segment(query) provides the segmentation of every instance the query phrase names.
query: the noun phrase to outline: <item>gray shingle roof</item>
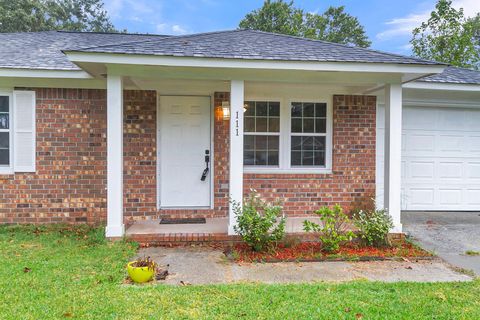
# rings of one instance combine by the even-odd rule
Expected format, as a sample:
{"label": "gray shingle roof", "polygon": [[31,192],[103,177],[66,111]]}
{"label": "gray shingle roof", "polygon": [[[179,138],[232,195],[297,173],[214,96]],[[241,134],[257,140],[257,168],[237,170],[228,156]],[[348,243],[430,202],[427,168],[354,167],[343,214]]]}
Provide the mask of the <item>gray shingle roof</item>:
{"label": "gray shingle roof", "polygon": [[444,83],[467,84],[480,84],[480,71],[473,70],[455,67],[447,67],[442,73],[422,78],[416,81],[425,82]]}
{"label": "gray shingle roof", "polygon": [[93,46],[79,50],[85,52],[135,54],[188,57],[200,57],[234,59],[278,60],[289,61],[347,62],[384,63],[407,64],[438,64],[435,62],[383,52],[322,41],[264,32],[251,30],[233,30],[229,31],[223,31],[172,37],[118,45]]}
{"label": "gray shingle roof", "polygon": [[80,70],[80,68],[68,60],[62,50],[70,49],[70,50],[97,45],[104,45],[121,44],[126,42],[151,40],[167,37],[165,36],[130,34],[66,32],[58,31],[47,31],[43,32],[21,33],[0,33],[0,68],[46,69],[61,70]]}

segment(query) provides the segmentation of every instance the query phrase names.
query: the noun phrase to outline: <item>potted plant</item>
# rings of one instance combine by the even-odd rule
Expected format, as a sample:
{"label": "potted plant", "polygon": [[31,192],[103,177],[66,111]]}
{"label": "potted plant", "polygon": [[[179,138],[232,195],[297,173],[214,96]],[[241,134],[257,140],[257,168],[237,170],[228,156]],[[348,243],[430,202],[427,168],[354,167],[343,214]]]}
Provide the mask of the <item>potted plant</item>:
{"label": "potted plant", "polygon": [[143,257],[130,262],[127,265],[127,270],[130,277],[135,283],[144,283],[152,280],[155,274],[157,265],[150,257]]}

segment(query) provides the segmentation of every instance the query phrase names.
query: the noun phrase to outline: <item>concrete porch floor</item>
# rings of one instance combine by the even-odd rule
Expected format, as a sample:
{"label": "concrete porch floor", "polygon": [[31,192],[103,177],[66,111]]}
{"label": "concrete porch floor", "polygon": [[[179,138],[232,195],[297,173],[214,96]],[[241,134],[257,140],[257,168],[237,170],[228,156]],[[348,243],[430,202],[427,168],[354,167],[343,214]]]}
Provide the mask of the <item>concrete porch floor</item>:
{"label": "concrete porch floor", "polygon": [[[150,235],[181,234],[220,234],[227,235],[228,225],[228,218],[207,218],[205,224],[160,224],[160,220],[147,220],[135,221],[126,231],[126,236]],[[320,219],[313,217],[289,217],[286,221],[286,233],[303,233],[303,221],[307,219],[314,222],[319,223]]]}

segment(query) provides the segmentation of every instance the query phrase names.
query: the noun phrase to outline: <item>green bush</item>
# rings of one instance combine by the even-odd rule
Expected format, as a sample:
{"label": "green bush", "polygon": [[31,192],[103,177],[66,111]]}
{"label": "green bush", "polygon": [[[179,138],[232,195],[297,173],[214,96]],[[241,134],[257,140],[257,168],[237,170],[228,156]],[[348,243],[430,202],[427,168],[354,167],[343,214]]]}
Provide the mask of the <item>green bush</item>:
{"label": "green bush", "polygon": [[325,206],[315,212],[319,217],[322,223],[318,224],[307,220],[303,222],[305,232],[319,232],[320,234],[319,238],[322,245],[322,251],[329,252],[334,252],[338,251],[342,242],[353,240],[352,239],[354,235],[353,232],[348,230],[350,220],[343,210],[341,206],[337,204],[331,209]]}
{"label": "green bush", "polygon": [[364,242],[367,245],[380,247],[381,246],[389,245],[388,234],[391,228],[393,228],[393,222],[391,217],[386,210],[382,209],[383,210],[375,210],[367,211],[361,210],[354,215],[354,222],[355,226],[359,229],[359,236]]}
{"label": "green bush", "polygon": [[284,237],[285,233],[285,218],[282,214],[282,207],[278,205],[272,205],[267,203],[260,199],[256,193],[252,192],[244,201],[243,208],[238,202],[232,201],[237,221],[237,225],[233,228],[254,251],[263,251],[269,249]]}

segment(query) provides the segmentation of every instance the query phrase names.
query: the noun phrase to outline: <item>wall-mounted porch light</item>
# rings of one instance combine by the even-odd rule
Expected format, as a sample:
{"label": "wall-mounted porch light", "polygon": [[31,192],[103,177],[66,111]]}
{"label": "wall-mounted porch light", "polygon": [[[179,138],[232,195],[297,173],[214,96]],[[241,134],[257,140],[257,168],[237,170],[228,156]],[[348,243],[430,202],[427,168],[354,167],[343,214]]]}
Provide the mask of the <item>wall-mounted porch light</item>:
{"label": "wall-mounted porch light", "polygon": [[230,105],[229,101],[223,101],[222,104],[222,112],[223,120],[229,120],[230,118]]}

